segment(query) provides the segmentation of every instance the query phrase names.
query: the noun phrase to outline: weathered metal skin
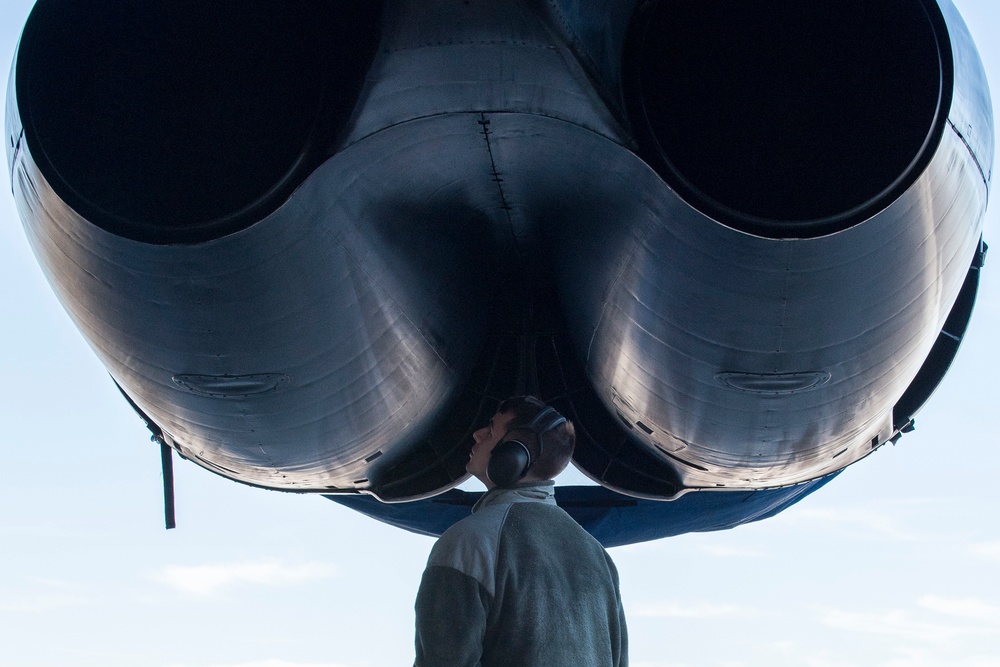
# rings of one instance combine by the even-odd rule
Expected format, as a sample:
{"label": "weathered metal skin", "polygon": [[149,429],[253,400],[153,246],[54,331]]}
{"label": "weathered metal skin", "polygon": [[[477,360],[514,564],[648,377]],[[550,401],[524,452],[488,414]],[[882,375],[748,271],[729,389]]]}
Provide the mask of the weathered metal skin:
{"label": "weathered metal skin", "polygon": [[[77,97],[38,93],[58,58],[42,58],[37,35],[88,2],[41,0],[21,42],[7,99],[8,156],[14,193],[32,247],[62,303],[119,385],[182,455],[228,478],[269,488],[317,492],[360,491],[395,500],[432,495],[461,482],[468,441],[462,441],[507,391],[539,390],[582,426],[576,462],[592,478],[623,493],[668,498],[692,489],[766,488],[802,482],[841,469],[898,434],[892,408],[915,379],[952,309],[979,244],[992,166],[992,112],[982,68],[966,28],[951,4],[910,0],[936,33],[929,59],[940,65],[933,117],[906,173],[891,176],[863,215],[831,214],[836,223],[795,227],[802,220],[764,220],[727,203],[726,215],[672,179],[670,147],[631,86],[641,54],[648,17],[631,2],[403,0],[386,4],[365,32],[378,41],[370,53],[321,53],[316,63],[343,65],[297,121],[303,146],[275,188],[213,199],[230,181],[260,175],[231,152],[232,176],[201,184],[206,192],[180,192],[155,223],[121,221],[128,211],[157,209],[142,184],[185,166],[184,150],[173,152],[145,174],[109,153],[90,165],[87,152],[52,148],[67,135],[49,128],[45,108],[90,124],[112,121]],[[261,125],[249,142],[277,141],[280,113],[241,111],[240,123]],[[120,91],[123,106],[135,109],[170,99],[168,92]],[[213,167],[209,134],[191,159],[202,168]],[[65,174],[84,173],[82,166],[110,174],[76,185]],[[223,124],[228,110],[214,105],[206,87],[206,114]],[[141,201],[118,208],[109,183]],[[225,212],[187,223],[185,196],[193,210]],[[260,101],[285,92],[277,88],[252,92]],[[187,40],[225,28],[201,25]],[[550,343],[557,361],[546,363],[540,350]],[[296,34],[282,34],[268,48],[279,49]]]}

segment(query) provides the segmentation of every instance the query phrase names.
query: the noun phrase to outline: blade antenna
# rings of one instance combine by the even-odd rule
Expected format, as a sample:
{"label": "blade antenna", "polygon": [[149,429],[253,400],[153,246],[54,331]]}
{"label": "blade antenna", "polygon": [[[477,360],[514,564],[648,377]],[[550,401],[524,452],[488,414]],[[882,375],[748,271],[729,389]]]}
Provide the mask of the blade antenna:
{"label": "blade antenna", "polygon": [[161,464],[163,481],[165,529],[169,530],[176,527],[175,515],[173,467],[171,447],[167,443],[159,426],[137,405],[112,376],[112,380],[122,395],[145,424],[151,435],[150,440],[160,446]]}
{"label": "blade antenna", "polygon": [[152,441],[158,443],[160,447],[164,500],[164,510],[165,528],[168,530],[176,527],[175,516],[174,488],[173,475],[172,449],[165,441],[161,435],[155,434],[151,438]]}

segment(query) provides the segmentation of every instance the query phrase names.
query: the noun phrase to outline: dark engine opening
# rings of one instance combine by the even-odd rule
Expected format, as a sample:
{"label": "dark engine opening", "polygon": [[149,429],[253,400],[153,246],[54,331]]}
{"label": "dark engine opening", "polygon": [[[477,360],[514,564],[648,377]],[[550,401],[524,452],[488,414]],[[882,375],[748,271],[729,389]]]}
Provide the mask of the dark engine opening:
{"label": "dark engine opening", "polygon": [[380,3],[362,0],[331,3],[323,0],[250,0],[215,2],[148,0],[39,0],[24,30],[17,58],[17,103],[30,151],[57,194],[88,220],[115,234],[151,243],[189,243],[211,239],[242,229],[273,211],[327,156],[354,105],[378,41]]}
{"label": "dark engine opening", "polygon": [[848,227],[882,209],[917,178],[938,145],[950,105],[952,78],[950,47],[941,15],[935,3],[918,0],[779,0],[743,1],[661,0],[635,15],[626,62],[627,98],[631,119],[649,160],[665,180],[697,209],[738,229],[775,238],[818,236]]}

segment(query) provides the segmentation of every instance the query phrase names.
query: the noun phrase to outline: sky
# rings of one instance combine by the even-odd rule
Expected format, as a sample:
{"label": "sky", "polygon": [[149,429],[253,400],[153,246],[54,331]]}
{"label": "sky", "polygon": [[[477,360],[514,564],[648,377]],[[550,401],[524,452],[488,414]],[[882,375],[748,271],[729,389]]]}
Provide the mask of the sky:
{"label": "sky", "polygon": [[[163,530],[159,451],[55,299],[28,247],[8,189],[0,193],[0,371],[0,577],[0,667],[377,667],[412,664],[413,600],[432,540],[390,528],[318,497],[269,492],[229,482],[187,462],[176,462],[177,530]],[[858,463],[820,491],[775,518],[728,531],[689,535],[610,550],[618,566],[628,619],[633,667],[1000,667],[1000,499],[995,488],[1000,469],[1000,442],[994,424],[1000,405],[994,379],[1000,372],[996,335],[1000,321],[1000,255],[988,259],[968,336],[949,375],[918,418],[916,431]],[[957,0],[979,46],[994,91],[1000,91],[1000,5],[993,0]],[[0,7],[0,61],[9,63],[31,1],[5,0]],[[1000,249],[999,207],[995,201],[987,213],[986,240]]]}

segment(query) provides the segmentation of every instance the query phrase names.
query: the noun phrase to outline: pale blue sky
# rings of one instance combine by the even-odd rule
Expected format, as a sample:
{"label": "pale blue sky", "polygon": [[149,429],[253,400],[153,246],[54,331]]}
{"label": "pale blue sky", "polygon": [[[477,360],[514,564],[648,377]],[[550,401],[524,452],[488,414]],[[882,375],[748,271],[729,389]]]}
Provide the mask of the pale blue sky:
{"label": "pale blue sky", "polygon": [[[2,371],[0,466],[0,667],[376,667],[412,664],[412,600],[432,540],[386,527],[319,498],[261,491],[226,481],[188,463],[177,464],[178,530],[163,530],[158,451],[50,292],[29,250],[6,185],[0,199],[0,286],[5,325],[0,328]],[[994,487],[1000,470],[1000,442],[994,424],[1000,405],[994,380],[1000,373],[996,339],[1000,315],[1000,257],[995,250],[986,270],[970,332],[951,374],[917,420],[917,431],[854,466],[821,491],[774,519],[725,532],[688,536],[611,550],[621,572],[632,645],[632,664],[639,667],[1000,667],[1000,501]],[[995,91],[1000,89],[1000,7],[992,0],[957,1],[977,40]],[[31,2],[8,0],[0,7],[0,61],[8,63]],[[1000,250],[999,210],[993,201],[985,235]]]}

